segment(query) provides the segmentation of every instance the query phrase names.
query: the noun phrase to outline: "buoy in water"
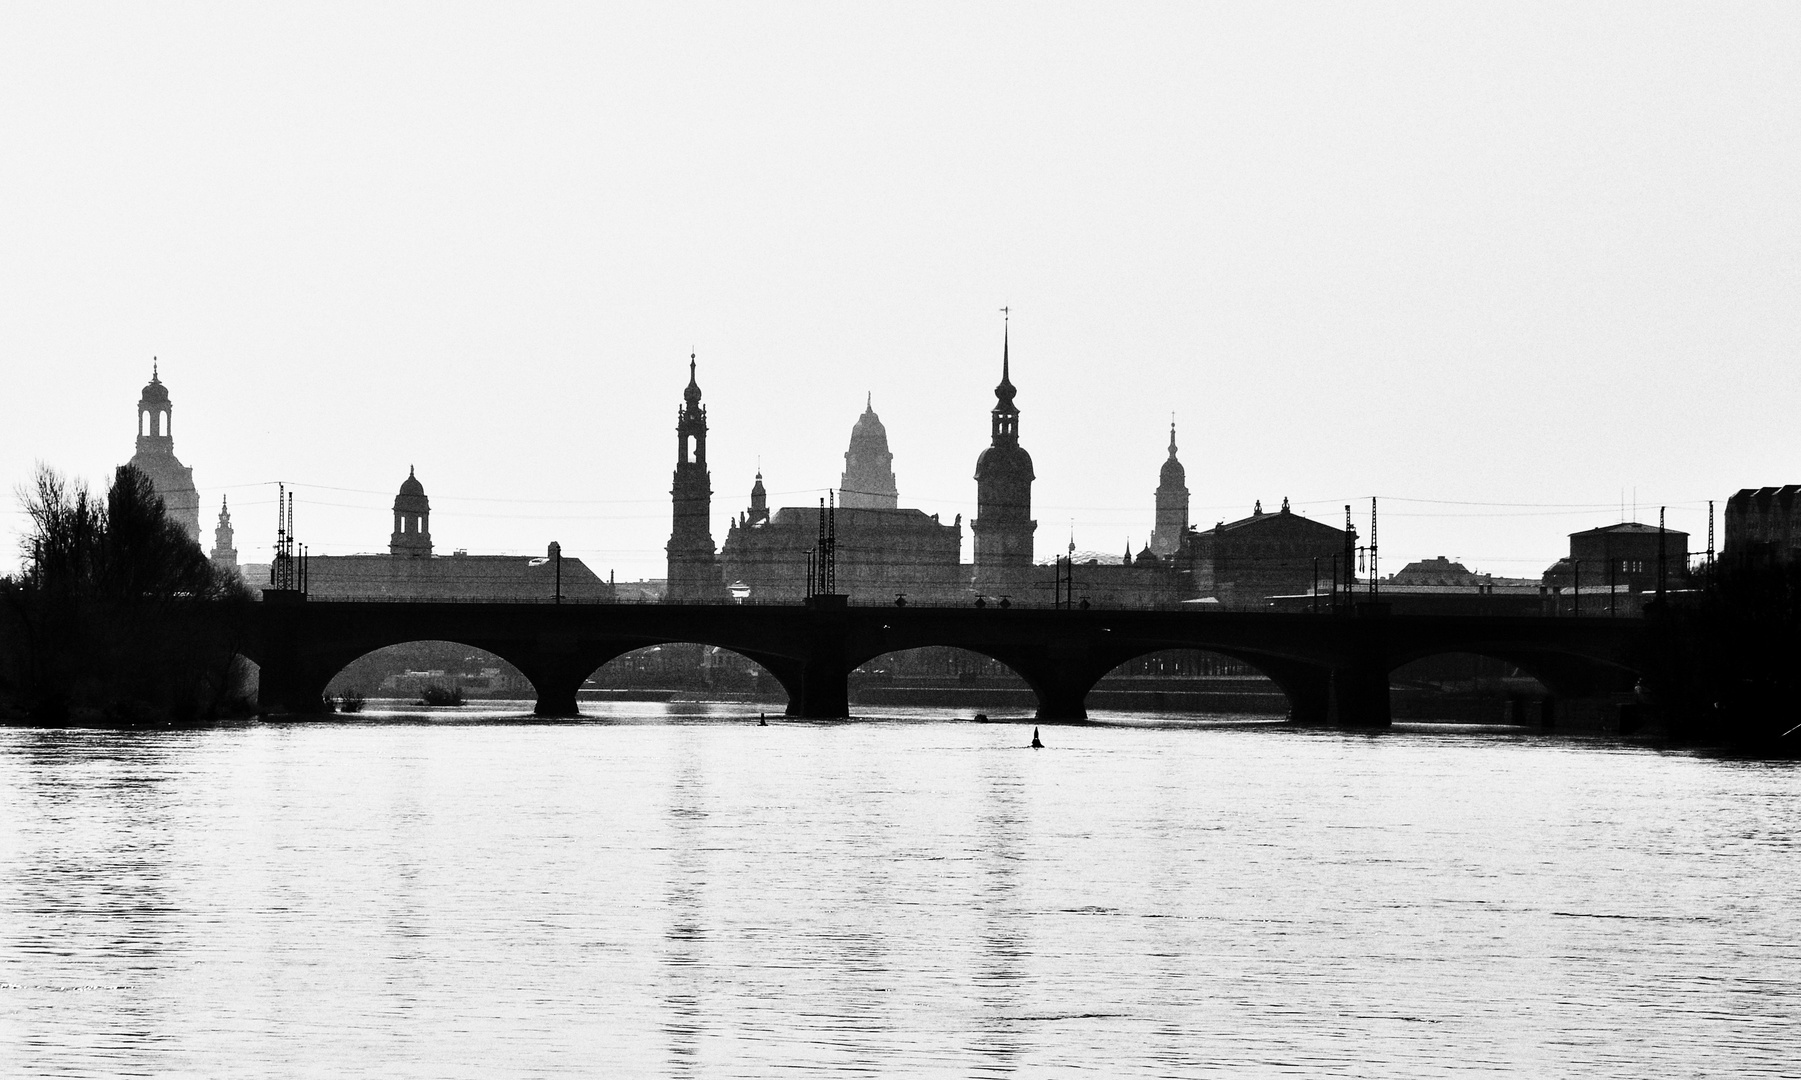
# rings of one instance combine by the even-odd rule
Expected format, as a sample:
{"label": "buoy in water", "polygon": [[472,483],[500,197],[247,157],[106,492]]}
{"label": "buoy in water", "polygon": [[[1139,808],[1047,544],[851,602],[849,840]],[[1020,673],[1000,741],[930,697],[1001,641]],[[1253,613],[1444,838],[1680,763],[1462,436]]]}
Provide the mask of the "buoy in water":
{"label": "buoy in water", "polygon": [[985,723],[989,722],[989,719],[985,713],[978,713],[974,714],[973,721],[979,723]]}
{"label": "buoy in water", "polygon": [[1040,741],[1039,729],[1035,726],[1030,748],[1044,748],[1044,744]]}

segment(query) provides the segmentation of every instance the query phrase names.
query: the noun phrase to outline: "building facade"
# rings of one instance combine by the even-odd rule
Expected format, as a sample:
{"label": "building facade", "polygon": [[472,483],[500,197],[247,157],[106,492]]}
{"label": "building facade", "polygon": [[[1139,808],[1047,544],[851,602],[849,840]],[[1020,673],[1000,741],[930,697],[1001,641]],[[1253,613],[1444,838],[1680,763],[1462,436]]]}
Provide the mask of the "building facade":
{"label": "building facade", "polygon": [[1342,566],[1347,532],[1291,511],[1286,498],[1277,513],[1264,513],[1259,502],[1250,517],[1220,523],[1208,530],[1188,532],[1175,558],[1179,569],[1188,575],[1183,590],[1196,598],[1214,598],[1224,607],[1249,610],[1267,608],[1272,597],[1310,592],[1317,577],[1323,589],[1329,582],[1336,565],[1341,586],[1351,578]]}
{"label": "building facade", "polygon": [[167,388],[161,382],[155,362],[151,381],[143,387],[137,409],[137,432],[135,452],[129,463],[148,477],[154,490],[162,499],[169,519],[179,525],[198,547],[201,536],[199,511],[200,499],[192,477],[192,470],[177,459],[173,451],[172,428],[172,402]]}
{"label": "building facade", "polygon": [[1655,592],[1660,588],[1681,588],[1686,581],[1689,534],[1632,521],[1569,534],[1570,555],[1548,567],[1541,582],[1555,594],[1568,590],[1598,595],[1610,590],[1631,593]]}
{"label": "building facade", "polygon": [[1785,564],[1801,560],[1801,484],[1740,490],[1727,501],[1724,516],[1724,546],[1721,557],[1732,561],[1766,559]]}
{"label": "building facade", "polygon": [[[892,603],[903,596],[909,604],[962,604],[972,600],[969,568],[961,563],[962,527],[960,514],[951,525],[921,510],[900,507],[885,429],[869,404],[852,431],[841,489],[842,501],[830,515],[835,547],[835,590],[857,603]],[[733,592],[743,593],[750,602],[798,602],[808,595],[810,557],[820,547],[823,507],[786,507],[770,512],[762,474],[758,471],[747,510],[731,523],[720,556],[724,577]]]}
{"label": "building facade", "polygon": [[[316,599],[473,600],[504,602],[609,602],[615,598],[610,583],[601,579],[578,558],[563,556],[559,544],[549,543],[545,556],[471,555],[459,550],[448,556],[432,554],[428,524],[429,502],[421,482],[411,467],[395,501],[394,524],[389,553],[336,556],[310,555],[307,560],[307,594]],[[230,527],[222,509],[222,528]]]}
{"label": "building facade", "polygon": [[668,569],[664,603],[723,603],[728,600],[710,527],[710,475],[706,461],[707,417],[697,382],[695,357],[691,355],[690,381],[684,392],[684,403],[677,415],[678,452],[672,485],[673,519],[671,538],[667,546]]}

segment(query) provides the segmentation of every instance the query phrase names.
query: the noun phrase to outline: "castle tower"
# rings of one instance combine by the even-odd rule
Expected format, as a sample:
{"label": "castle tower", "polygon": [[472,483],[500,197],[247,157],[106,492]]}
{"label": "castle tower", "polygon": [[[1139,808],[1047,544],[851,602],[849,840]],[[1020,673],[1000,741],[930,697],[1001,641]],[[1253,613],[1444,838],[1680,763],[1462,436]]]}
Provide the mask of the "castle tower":
{"label": "castle tower", "polygon": [[198,547],[200,541],[199,496],[192,479],[192,470],[181,464],[174,454],[172,438],[172,403],[167,389],[161,382],[154,360],[152,380],[143,388],[138,406],[136,449],[129,463],[149,477],[155,491],[162,499],[169,519],[180,525]]}
{"label": "castle tower", "polygon": [[841,479],[839,505],[845,508],[894,509],[898,507],[898,494],[885,429],[873,410],[871,397],[866,403],[866,409],[853,427],[849,448],[845,455],[845,469]]}
{"label": "castle tower", "polygon": [[390,554],[394,556],[429,557],[432,553],[432,542],[429,530],[429,501],[411,466],[409,476],[401,485],[393,506],[394,528],[390,542]]}
{"label": "castle tower", "polygon": [[216,569],[228,571],[235,571],[238,565],[237,552],[234,545],[234,533],[226,500],[223,496],[215,532],[215,544],[209,558]]}
{"label": "castle tower", "polygon": [[1010,380],[1008,335],[1004,329],[1002,378],[995,390],[997,401],[991,415],[991,445],[979,456],[975,472],[977,487],[977,516],[972,522],[976,587],[979,592],[1005,591],[1024,586],[1032,563],[1035,522],[1031,518],[1031,485],[1035,477],[1030,456],[1018,443],[1018,408],[1013,404],[1016,391]]}
{"label": "castle tower", "polygon": [[690,381],[684,392],[684,404],[678,413],[678,455],[672,484],[673,524],[671,537],[667,546],[668,566],[664,603],[724,603],[728,601],[710,530],[710,476],[706,463],[706,408],[700,404],[701,392],[695,376],[695,358],[691,354]]}
{"label": "castle tower", "polygon": [[746,522],[751,525],[766,523],[769,519],[769,514],[766,489],[763,480],[763,476],[759,470],[756,474],[755,481],[751,490],[750,504]]}
{"label": "castle tower", "polygon": [[1159,484],[1155,493],[1155,523],[1148,549],[1158,556],[1167,557],[1177,552],[1180,546],[1181,538],[1188,526],[1189,492],[1185,485],[1185,471],[1178,459],[1174,423],[1172,419],[1168,457],[1161,467]]}

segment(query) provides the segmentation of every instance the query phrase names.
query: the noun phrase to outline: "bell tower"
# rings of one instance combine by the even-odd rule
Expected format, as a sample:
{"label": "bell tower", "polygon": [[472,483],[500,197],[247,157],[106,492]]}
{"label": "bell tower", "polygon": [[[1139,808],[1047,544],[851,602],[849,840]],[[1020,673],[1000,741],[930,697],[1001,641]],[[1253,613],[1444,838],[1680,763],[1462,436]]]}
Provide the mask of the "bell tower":
{"label": "bell tower", "polygon": [[672,534],[667,546],[668,566],[664,603],[724,603],[728,601],[710,528],[710,475],[706,462],[707,418],[697,381],[695,355],[690,356],[690,381],[684,392],[684,403],[677,415],[678,450],[672,485],[673,515]]}
{"label": "bell tower", "polygon": [[394,527],[390,542],[390,554],[399,557],[430,557],[432,553],[432,542],[429,530],[429,501],[412,467],[409,467],[409,476],[402,484],[393,505]]}
{"label": "bell tower", "polygon": [[970,524],[974,539],[975,584],[978,592],[1008,592],[1026,588],[1032,563],[1035,522],[1031,518],[1031,485],[1035,477],[1031,456],[1019,444],[1019,410],[1013,402],[1017,392],[1010,380],[1009,328],[1004,328],[1002,379],[995,389],[996,403],[991,412],[991,445],[979,455],[974,477],[977,483],[977,516]]}

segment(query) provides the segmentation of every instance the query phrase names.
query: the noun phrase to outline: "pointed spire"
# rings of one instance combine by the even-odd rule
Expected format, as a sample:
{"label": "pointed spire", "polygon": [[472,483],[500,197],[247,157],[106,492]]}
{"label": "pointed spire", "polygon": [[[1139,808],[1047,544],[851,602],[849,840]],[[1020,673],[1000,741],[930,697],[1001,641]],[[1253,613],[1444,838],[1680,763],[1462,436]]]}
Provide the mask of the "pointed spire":
{"label": "pointed spire", "polygon": [[866,412],[873,412],[872,391],[866,391]]}
{"label": "pointed spire", "polygon": [[1174,416],[1172,412],[1172,419],[1170,427],[1170,432],[1169,453],[1170,459],[1174,460],[1177,454],[1176,431]]}
{"label": "pointed spire", "polygon": [[153,355],[153,374],[152,383],[160,381],[159,376],[159,362],[157,357]]}
{"label": "pointed spire", "polygon": [[[1000,407],[1010,409],[1016,390],[1010,379],[1010,317],[1003,330],[1003,371],[1001,380],[995,390]],[[1009,309],[1003,308],[1003,314]]]}

